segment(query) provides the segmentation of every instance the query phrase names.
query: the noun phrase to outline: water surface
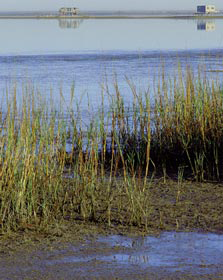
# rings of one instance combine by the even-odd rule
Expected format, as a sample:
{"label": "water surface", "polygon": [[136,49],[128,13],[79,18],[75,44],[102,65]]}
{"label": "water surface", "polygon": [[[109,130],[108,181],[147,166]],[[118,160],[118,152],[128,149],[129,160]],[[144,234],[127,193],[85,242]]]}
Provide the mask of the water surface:
{"label": "water surface", "polygon": [[48,265],[76,263],[86,266],[91,266],[93,261],[97,263],[104,262],[104,266],[108,267],[114,264],[121,266],[126,270],[132,267],[136,270],[145,271],[156,268],[164,269],[168,272],[175,273],[173,272],[190,273],[193,275],[200,275],[217,272],[223,264],[223,236],[215,234],[208,234],[188,232],[164,232],[158,237],[151,236],[130,238],[125,236],[111,235],[113,236],[100,237],[97,239],[98,249],[93,250],[87,254],[84,253],[87,248],[91,248],[92,244],[86,244],[86,247],[82,247],[83,254],[78,253],[78,248],[73,248],[74,252],[73,257],[72,254],[63,258],[55,258],[46,262]]}
{"label": "water surface", "polygon": [[160,236],[130,237],[117,235],[103,236],[93,236],[86,239],[72,240],[72,235],[67,239],[48,242],[48,245],[38,246],[38,244],[29,250],[22,248],[12,253],[5,252],[1,252],[0,257],[0,275],[4,275],[5,279],[24,279],[28,277],[35,279],[135,279],[222,279],[223,271],[223,236],[215,234],[172,232],[163,232]]}
{"label": "water surface", "polygon": [[137,51],[139,52],[147,50],[156,51],[171,50],[218,49],[223,47],[223,20],[218,19],[202,21],[198,20],[162,19],[90,19],[86,20],[64,19],[57,20],[13,19],[0,19],[0,26],[1,45],[0,52],[1,55],[16,54],[38,54],[67,53],[86,52],[121,51]]}
{"label": "water surface", "polygon": [[[188,64],[196,74],[200,66],[206,65],[206,70],[214,69],[223,70],[222,60],[223,48],[223,20],[218,19],[206,21],[171,19],[101,19],[77,20],[73,19],[47,20],[23,19],[0,19],[0,28],[1,43],[0,50],[0,90],[3,95],[7,91],[12,92],[16,83],[18,95],[21,95],[25,85],[29,84],[47,97],[53,92],[54,99],[59,99],[59,93],[62,89],[66,103],[70,105],[70,88],[75,83],[75,95],[82,106],[86,107],[88,99],[95,109],[100,106],[101,93],[105,91],[105,83],[111,94],[114,92],[114,80],[117,79],[121,92],[130,103],[132,99],[132,93],[126,82],[126,77],[131,79],[139,92],[144,92],[150,89],[150,94],[153,95],[154,87],[153,83],[160,75],[164,64],[167,77],[172,77],[176,74],[180,61],[183,72]],[[218,72],[219,80],[223,78]],[[207,72],[209,76],[214,75]]]}

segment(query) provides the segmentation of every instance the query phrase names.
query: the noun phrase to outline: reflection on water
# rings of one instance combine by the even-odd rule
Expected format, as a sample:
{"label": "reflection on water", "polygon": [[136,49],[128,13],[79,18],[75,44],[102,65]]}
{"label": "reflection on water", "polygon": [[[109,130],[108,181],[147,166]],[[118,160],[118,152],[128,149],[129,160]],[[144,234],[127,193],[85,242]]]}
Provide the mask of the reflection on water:
{"label": "reflection on water", "polygon": [[198,32],[198,30],[214,30],[214,23],[208,21],[198,23],[193,20],[167,19],[86,19],[81,21],[73,19],[48,20],[38,20],[14,19],[12,20],[0,19],[0,35],[1,41],[0,54],[4,55],[15,54],[35,54],[64,53],[69,54],[79,52],[127,51],[139,51],[150,50],[154,51],[171,50],[210,49],[223,48],[223,20],[216,21],[217,29],[213,32]]}
{"label": "reflection on water", "polygon": [[141,237],[137,238],[128,238],[121,236],[101,237],[99,240],[103,242],[107,242],[111,247],[116,246],[124,247],[129,249],[128,252],[122,252],[114,254],[114,255],[99,257],[100,259],[109,261],[113,260],[124,265],[129,265],[134,264],[139,265],[143,268],[154,266],[159,267],[165,266],[172,270],[180,270],[184,271],[196,268],[196,272],[206,272],[212,266],[223,264],[223,236],[215,234],[186,233],[182,232],[176,233],[177,232],[167,232],[158,237],[149,236],[144,238]]}
{"label": "reflection on water", "polygon": [[141,264],[141,263],[145,264],[149,263],[149,256],[147,255],[142,255],[136,256],[132,255],[128,257],[128,262],[130,263],[137,264]]}
{"label": "reflection on water", "polygon": [[[198,32],[196,20],[154,19],[105,19],[88,19],[80,21],[75,19],[47,20],[11,20],[1,19],[0,24],[0,36],[1,40],[0,51],[0,93],[13,92],[13,85],[17,84],[17,95],[21,96],[22,90],[27,83],[38,89],[47,99],[53,91],[54,102],[60,102],[60,89],[62,89],[66,106],[70,105],[70,92],[72,84],[75,84],[75,96],[80,108],[85,110],[89,100],[95,111],[100,105],[102,91],[109,89],[109,93],[114,94],[114,78],[116,74],[120,91],[126,101],[132,100],[132,93],[126,81],[126,76],[133,82],[138,92],[146,92],[150,87],[150,97],[154,96],[154,84],[159,78],[162,65],[164,64],[167,78],[175,76],[178,70],[179,62],[184,70],[188,64],[195,74],[200,66],[206,64],[206,70],[222,70],[223,44],[223,20],[216,20],[217,27],[215,32]],[[208,76],[219,75],[222,81],[221,72],[208,72]],[[200,23],[201,29],[207,27],[207,23],[202,27],[204,23]]]}
{"label": "reflection on water", "polygon": [[88,250],[86,254],[82,246],[78,255],[78,248],[74,247],[74,254],[60,258],[55,257],[54,260],[46,261],[48,265],[67,263],[87,262],[90,264],[102,261],[107,263],[107,265],[112,262],[125,268],[129,268],[133,265],[137,265],[142,269],[147,269],[153,267],[163,267],[170,271],[176,271],[191,272],[198,274],[214,272],[217,270],[217,266],[223,266],[223,236],[215,234],[208,234],[181,232],[166,232],[157,237],[149,236],[144,238],[140,237],[129,238],[124,236],[113,235],[111,236],[99,237],[96,243],[86,245],[87,250],[88,249],[94,246],[95,250]]}
{"label": "reflection on water", "polygon": [[59,19],[59,27],[63,29],[66,28],[70,29],[71,28],[76,29],[74,28],[78,28],[83,21],[83,19]]}
{"label": "reflection on water", "polygon": [[197,30],[202,31],[215,31],[216,29],[216,27],[215,22],[204,21],[202,20],[203,21],[198,21],[197,24]]}

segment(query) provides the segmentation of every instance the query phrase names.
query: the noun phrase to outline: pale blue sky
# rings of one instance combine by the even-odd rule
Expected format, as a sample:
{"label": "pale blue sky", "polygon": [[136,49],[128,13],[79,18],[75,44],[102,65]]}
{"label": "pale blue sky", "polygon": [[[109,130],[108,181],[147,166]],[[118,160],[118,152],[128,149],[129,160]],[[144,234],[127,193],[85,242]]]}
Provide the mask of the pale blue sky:
{"label": "pale blue sky", "polygon": [[201,4],[214,4],[219,9],[223,9],[223,0],[209,0],[211,1],[203,0],[204,1],[196,0],[0,0],[0,11],[17,11],[48,10],[56,10],[63,6],[74,6],[80,9],[85,10],[173,10],[180,10],[189,9],[191,10],[196,9],[196,5]]}

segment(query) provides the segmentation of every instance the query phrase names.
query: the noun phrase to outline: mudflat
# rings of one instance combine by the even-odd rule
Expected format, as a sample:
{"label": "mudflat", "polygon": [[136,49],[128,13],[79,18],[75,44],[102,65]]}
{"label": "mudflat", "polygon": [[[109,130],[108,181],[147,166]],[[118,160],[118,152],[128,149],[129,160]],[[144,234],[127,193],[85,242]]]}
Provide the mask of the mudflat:
{"label": "mudflat", "polygon": [[[222,279],[223,275],[223,259],[222,254],[223,246],[223,237],[215,234],[171,232],[165,232],[159,235],[146,237],[140,236],[108,235],[101,235],[89,234],[84,237],[78,236],[70,233],[58,238],[50,239],[39,241],[26,242],[13,247],[7,246],[0,251],[0,279]],[[91,228],[92,232],[95,230]]]}
{"label": "mudflat", "polygon": [[110,227],[102,222],[86,222],[80,219],[64,221],[45,228],[39,228],[29,225],[20,228],[16,233],[4,234],[1,239],[0,246],[0,279],[223,279],[223,262],[222,207],[222,185],[218,183],[203,183],[185,182],[180,185],[170,181],[164,184],[160,182],[149,189],[152,209],[148,218],[147,232],[144,227],[132,226],[126,226],[125,221],[128,217],[126,212],[122,222],[119,216],[119,224],[114,215]]}

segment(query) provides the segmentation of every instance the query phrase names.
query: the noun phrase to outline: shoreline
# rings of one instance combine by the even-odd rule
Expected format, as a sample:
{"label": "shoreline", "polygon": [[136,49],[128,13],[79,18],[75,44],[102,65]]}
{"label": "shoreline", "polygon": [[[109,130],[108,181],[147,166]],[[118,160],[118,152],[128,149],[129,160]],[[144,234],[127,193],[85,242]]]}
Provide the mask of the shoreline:
{"label": "shoreline", "polygon": [[48,15],[42,15],[44,16],[38,15],[0,15],[0,19],[187,19],[185,20],[192,19],[223,19],[223,15],[125,15],[108,15],[104,16],[98,15],[99,16],[93,15],[86,15],[68,16]]}

